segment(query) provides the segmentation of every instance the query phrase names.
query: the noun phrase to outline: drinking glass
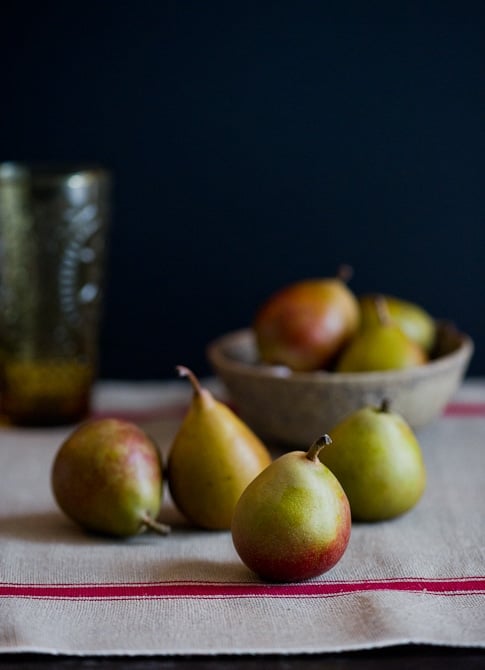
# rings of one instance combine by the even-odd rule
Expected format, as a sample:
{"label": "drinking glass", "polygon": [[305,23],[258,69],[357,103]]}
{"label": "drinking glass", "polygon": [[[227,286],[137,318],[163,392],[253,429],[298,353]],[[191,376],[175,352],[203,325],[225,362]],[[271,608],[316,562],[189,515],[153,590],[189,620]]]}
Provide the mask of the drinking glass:
{"label": "drinking glass", "polygon": [[98,334],[102,300],[106,239],[110,213],[111,176],[107,170],[96,166],[31,165],[11,162],[0,164],[0,405],[2,414],[16,425],[56,425],[76,422],[88,415],[93,386],[98,370]]}

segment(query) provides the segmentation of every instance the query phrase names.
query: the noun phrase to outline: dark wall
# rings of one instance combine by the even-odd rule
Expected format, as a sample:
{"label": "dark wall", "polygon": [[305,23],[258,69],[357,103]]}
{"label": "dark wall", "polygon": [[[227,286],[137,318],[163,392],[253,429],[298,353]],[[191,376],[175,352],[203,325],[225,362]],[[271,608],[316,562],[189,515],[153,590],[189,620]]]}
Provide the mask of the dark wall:
{"label": "dark wall", "polygon": [[343,261],[356,270],[351,286],[358,292],[382,289],[419,302],[436,316],[450,319],[475,338],[476,350],[470,373],[485,376],[485,282],[483,206],[484,3],[480,1],[432,2],[217,2],[194,0],[125,2],[102,0],[84,3],[42,2],[28,7],[14,2],[3,8],[0,28],[2,44],[0,159],[91,160],[112,168],[115,178],[114,208],[102,337],[102,373],[104,377],[135,378],[174,377],[174,365],[182,363],[208,373],[204,350],[208,341],[223,332],[247,325],[261,301],[278,286],[306,276],[332,275]]}

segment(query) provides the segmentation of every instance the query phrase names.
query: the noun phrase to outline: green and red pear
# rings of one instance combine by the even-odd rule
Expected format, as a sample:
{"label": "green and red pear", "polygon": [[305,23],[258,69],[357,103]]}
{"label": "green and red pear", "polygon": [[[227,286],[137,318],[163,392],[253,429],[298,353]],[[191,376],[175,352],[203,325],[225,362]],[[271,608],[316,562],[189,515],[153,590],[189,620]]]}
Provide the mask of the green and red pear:
{"label": "green and red pear", "polygon": [[156,444],[142,429],[133,423],[115,418],[105,418],[86,422],[74,430],[61,445],[54,460],[51,473],[51,483],[54,496],[61,510],[70,518],[88,531],[119,536],[134,535],[149,528],[161,534],[169,532],[168,527],[155,521],[161,509],[163,481],[161,460]]}
{"label": "green and red pear", "polygon": [[342,557],[348,545],[351,528],[351,516],[349,502],[339,482],[329,469],[322,465],[318,457],[321,449],[331,442],[329,436],[325,435],[314,442],[308,451],[292,451],[281,456],[274,461],[245,489],[235,509],[231,529],[234,546],[243,563],[264,580],[274,582],[288,582],[304,580],[317,576],[331,569]]}
{"label": "green and red pear", "polygon": [[271,296],[262,304],[255,317],[253,325],[258,350],[262,361],[269,364],[284,365],[295,371],[310,371],[329,367],[337,355],[359,328],[360,312],[357,299],[346,283],[351,271],[345,266],[337,277],[302,280],[284,287]]}

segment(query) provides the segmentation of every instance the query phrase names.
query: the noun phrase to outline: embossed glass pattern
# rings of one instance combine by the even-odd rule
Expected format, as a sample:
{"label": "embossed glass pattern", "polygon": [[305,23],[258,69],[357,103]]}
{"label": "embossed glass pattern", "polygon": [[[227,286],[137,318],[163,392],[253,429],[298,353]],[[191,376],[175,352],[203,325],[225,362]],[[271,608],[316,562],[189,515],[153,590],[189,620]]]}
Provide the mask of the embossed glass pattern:
{"label": "embossed glass pattern", "polygon": [[109,215],[110,179],[108,172],[99,168],[66,169],[5,163],[0,165],[0,335],[1,403],[3,413],[17,424],[52,424],[76,421],[88,413],[92,383],[97,371],[98,327],[103,276],[104,252]]}

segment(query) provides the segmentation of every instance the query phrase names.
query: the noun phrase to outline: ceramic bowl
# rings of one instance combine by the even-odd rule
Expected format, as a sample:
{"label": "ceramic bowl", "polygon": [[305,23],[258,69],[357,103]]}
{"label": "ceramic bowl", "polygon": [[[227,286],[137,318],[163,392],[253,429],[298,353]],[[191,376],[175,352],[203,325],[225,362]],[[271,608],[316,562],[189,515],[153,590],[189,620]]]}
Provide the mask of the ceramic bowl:
{"label": "ceramic bowl", "polygon": [[271,443],[308,447],[315,438],[326,432],[330,433],[333,426],[345,416],[365,405],[379,405],[384,397],[390,401],[392,409],[401,414],[414,429],[419,429],[438,417],[461,383],[473,352],[473,343],[470,337],[458,331],[450,323],[439,323],[436,348],[432,358],[427,364],[405,370],[362,373],[338,373],[326,371],[294,372],[285,367],[262,364],[259,360],[253,332],[249,329],[228,333],[208,345],[207,354],[214,371],[226,387],[230,400],[240,415],[264,441]]}

